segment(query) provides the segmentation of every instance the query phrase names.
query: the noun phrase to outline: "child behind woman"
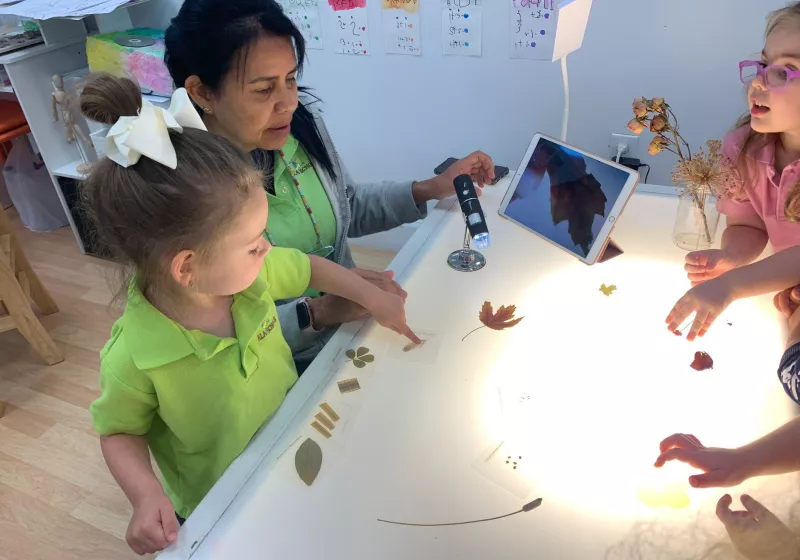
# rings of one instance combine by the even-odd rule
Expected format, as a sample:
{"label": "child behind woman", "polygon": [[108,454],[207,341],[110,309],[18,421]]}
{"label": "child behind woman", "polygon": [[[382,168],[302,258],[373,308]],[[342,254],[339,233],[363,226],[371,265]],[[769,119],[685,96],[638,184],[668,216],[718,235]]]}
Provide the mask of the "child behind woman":
{"label": "child behind woman", "polygon": [[800,171],[800,83],[797,79],[800,75],[800,22],[800,1],[770,14],[766,34],[766,43],[759,61],[742,61],[740,67],[741,81],[748,85],[748,112],[737,124],[736,130],[725,139],[723,151],[737,166],[741,180],[737,190],[720,200],[719,208],[727,218],[727,227],[723,235],[722,248],[690,253],[686,258],[686,269],[690,280],[695,284],[717,277],[727,271],[753,262],[760,256],[769,241],[777,252],[800,244]]}
{"label": "child behind woman", "polygon": [[[126,538],[133,551],[141,554],[159,551],[177,538],[177,515],[186,518],[264,423],[270,418],[298,378],[291,353],[282,335],[273,300],[297,297],[310,288],[344,297],[364,306],[380,324],[418,341],[406,325],[403,299],[380,289],[333,262],[293,250],[272,248],[263,236],[268,210],[260,174],[254,170],[248,157],[226,140],[206,132],[184,89],[176,90],[168,112],[142,101],[138,86],[129,80],[100,75],[88,79],[81,97],[81,109],[88,118],[114,125],[109,132],[105,159],[96,165],[86,183],[85,198],[101,241],[132,268],[126,307],[101,355],[101,395],[91,406],[94,425],[101,436],[101,449],[112,473],[134,507]],[[163,487],[151,468],[149,447],[161,471]]]}

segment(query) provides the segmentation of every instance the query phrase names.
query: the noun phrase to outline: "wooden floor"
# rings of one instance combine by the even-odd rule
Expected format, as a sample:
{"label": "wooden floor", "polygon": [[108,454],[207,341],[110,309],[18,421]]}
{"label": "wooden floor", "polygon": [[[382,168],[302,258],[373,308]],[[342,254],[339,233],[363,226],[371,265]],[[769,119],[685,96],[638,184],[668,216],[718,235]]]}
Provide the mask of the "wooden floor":
{"label": "wooden floor", "polygon": [[[65,362],[47,367],[16,330],[0,334],[0,409],[5,403],[5,413],[0,420],[0,560],[104,560],[139,558],[126,546],[124,536],[131,512],[130,505],[108,471],[100,453],[98,436],[92,430],[88,407],[98,394],[99,352],[107,340],[111,326],[118,314],[110,305],[115,267],[108,262],[81,255],[69,227],[47,234],[35,234],[23,228],[13,209],[9,216],[23,248],[40,278],[60,307],[60,313],[42,318],[42,322],[66,356]],[[353,247],[354,258],[360,267],[383,271],[393,257],[394,253]]]}

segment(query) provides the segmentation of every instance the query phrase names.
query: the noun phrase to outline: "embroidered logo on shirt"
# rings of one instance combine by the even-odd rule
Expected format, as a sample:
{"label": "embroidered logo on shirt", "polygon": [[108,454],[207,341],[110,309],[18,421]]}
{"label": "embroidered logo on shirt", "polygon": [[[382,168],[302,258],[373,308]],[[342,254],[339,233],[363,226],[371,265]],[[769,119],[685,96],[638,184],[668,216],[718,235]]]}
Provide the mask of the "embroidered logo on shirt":
{"label": "embroidered logo on shirt", "polygon": [[295,175],[301,175],[310,168],[311,168],[311,164],[309,162],[305,162],[298,166],[295,162]]}
{"label": "embroidered logo on shirt", "polygon": [[266,320],[263,321],[260,327],[260,331],[258,335],[258,341],[260,342],[269,335],[276,326],[277,318],[273,316],[273,317],[269,324],[266,323]]}

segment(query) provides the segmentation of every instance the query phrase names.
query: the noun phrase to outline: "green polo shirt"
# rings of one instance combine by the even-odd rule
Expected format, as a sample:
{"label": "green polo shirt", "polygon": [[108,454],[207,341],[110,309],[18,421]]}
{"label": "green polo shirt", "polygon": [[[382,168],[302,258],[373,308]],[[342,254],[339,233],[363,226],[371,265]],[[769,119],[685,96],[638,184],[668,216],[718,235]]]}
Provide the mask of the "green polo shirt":
{"label": "green polo shirt", "polygon": [[243,292],[234,296],[231,308],[237,338],[221,338],[201,331],[185,329],[152,306],[132,282],[124,315],[114,325],[110,339],[101,353],[101,395],[90,407],[95,429],[100,435],[128,434],[145,436],[161,472],[164,488],[179,515],[187,518],[229,465],[243,450],[254,434],[274,413],[297,378],[290,348],[283,338],[274,300],[298,297],[309,287],[311,263],[306,255],[293,249],[273,248],[266,257],[264,266],[255,282]]}
{"label": "green polo shirt", "polygon": [[[317,239],[313,225],[295,185],[291,175],[279,154],[275,152],[274,178],[275,196],[268,193],[269,209],[267,228],[277,246],[295,248],[307,254],[313,253],[323,257],[333,258],[323,253],[317,252]],[[320,232],[323,246],[335,246],[337,224],[332,205],[308,154],[294,136],[290,135],[283,149],[286,160],[291,167],[315,216]],[[316,297],[320,293],[309,289],[306,295]]]}

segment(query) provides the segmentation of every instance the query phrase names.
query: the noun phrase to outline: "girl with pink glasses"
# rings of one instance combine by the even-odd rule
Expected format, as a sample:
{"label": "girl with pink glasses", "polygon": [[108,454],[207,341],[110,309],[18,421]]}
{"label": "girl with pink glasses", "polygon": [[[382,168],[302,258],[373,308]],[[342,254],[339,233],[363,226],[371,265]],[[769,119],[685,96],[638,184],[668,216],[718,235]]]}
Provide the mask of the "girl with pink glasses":
{"label": "girl with pink glasses", "polygon": [[739,64],[742,83],[748,85],[748,113],[741,118],[734,131],[725,138],[724,152],[736,165],[741,179],[739,188],[720,201],[720,211],[727,216],[727,228],[724,233],[721,248],[690,253],[686,258],[686,270],[693,285],[715,278],[730,270],[754,262],[761,254],[769,241],[777,252],[800,244],[800,163],[800,83],[797,79],[800,75],[800,2],[796,2],[771,14],[767,29],[765,46],[760,60],[744,61]]}
{"label": "girl with pink glasses", "polygon": [[[690,341],[705,334],[717,317],[735,300],[768,293],[780,292],[775,298],[776,307],[787,317],[796,309],[789,296],[792,288],[800,283],[800,146],[800,77],[800,1],[770,14],[766,42],[760,61],[744,61],[739,64],[741,79],[748,87],[749,113],[740,119],[739,126],[724,140],[724,152],[735,163],[739,174],[738,188],[720,200],[720,209],[727,217],[727,227],[723,235],[721,248],[687,254],[685,267],[694,287],[679,300],[667,318],[668,328],[674,331],[693,313],[695,318],[687,337]],[[752,265],[765,248],[768,241],[778,253]],[[786,386],[787,393],[800,403],[796,388]]]}

